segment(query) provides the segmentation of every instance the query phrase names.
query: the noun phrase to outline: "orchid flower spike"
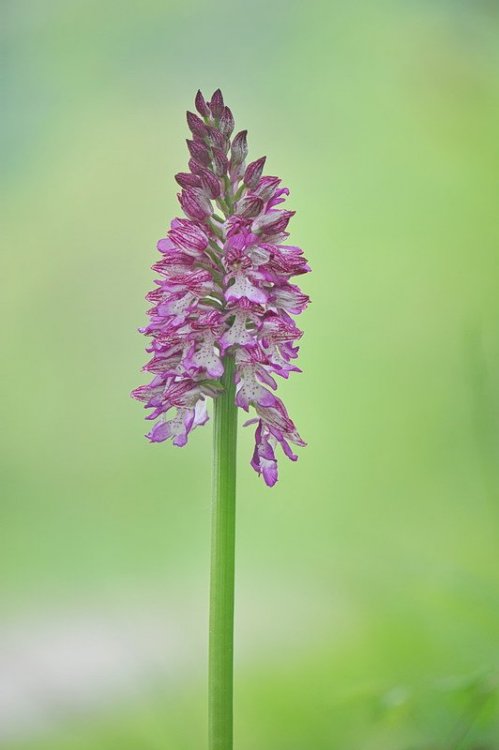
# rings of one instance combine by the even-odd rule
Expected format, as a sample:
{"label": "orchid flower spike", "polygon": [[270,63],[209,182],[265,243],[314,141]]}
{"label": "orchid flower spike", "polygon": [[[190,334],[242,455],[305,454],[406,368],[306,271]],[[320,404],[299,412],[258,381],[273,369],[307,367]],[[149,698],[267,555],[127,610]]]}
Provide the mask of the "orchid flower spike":
{"label": "orchid flower spike", "polygon": [[158,241],[159,261],[152,266],[159,276],[147,298],[152,304],[147,325],[139,331],[152,339],[147,351],[153,356],[143,369],[153,375],[151,382],[134,390],[131,395],[152,411],[146,418],[155,422],[147,436],[152,443],[171,439],[175,446],[185,446],[190,432],[207,421],[207,398],[217,398],[221,390],[225,356],[232,355],[235,361],[236,405],[247,412],[252,408],[256,415],[244,424],[255,424],[255,449],[250,464],[270,487],[277,481],[276,445],[280,444],[286,456],[294,461],[297,457],[289,444],[305,446],[282,402],[276,395],[276,375],[287,379],[290,373],[300,371],[295,362],[302,333],[292,318],[302,312],[310,300],[290,278],[311,271],[299,247],[286,244],[288,224],[294,212],[279,208],[289,193],[278,177],[263,175],[265,156],[247,164],[247,132],[242,130],[233,137],[234,118],[218,89],[208,103],[199,91],[194,101],[198,114],[187,112],[187,123],[192,135],[187,143],[190,156],[189,171],[177,174],[175,178],[181,189],[178,197],[184,216],[173,220],[165,238]]}

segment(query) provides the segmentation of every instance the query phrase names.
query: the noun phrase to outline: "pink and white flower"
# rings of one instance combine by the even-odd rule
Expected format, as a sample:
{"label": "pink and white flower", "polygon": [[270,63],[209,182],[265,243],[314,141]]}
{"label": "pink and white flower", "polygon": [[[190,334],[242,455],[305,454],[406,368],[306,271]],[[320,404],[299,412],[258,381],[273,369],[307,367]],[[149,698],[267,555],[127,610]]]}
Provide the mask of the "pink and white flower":
{"label": "pink and white flower", "polygon": [[192,138],[187,141],[190,169],[175,176],[182,190],[178,197],[185,216],[173,220],[166,236],[156,245],[161,257],[152,268],[160,275],[147,298],[152,304],[148,325],[139,330],[152,339],[147,349],[153,356],[143,369],[154,376],[151,382],[134,390],[131,395],[152,411],[147,418],[156,422],[146,437],[153,443],[171,439],[175,446],[185,446],[191,431],[207,422],[207,399],[219,396],[225,356],[234,356],[235,404],[246,411],[254,409],[257,415],[245,424],[256,424],[254,453],[250,463],[270,487],[277,481],[276,447],[280,445],[285,455],[293,461],[298,459],[289,444],[305,446],[281,400],[276,395],[275,374],[285,378],[300,369],[295,365],[301,333],[291,316],[302,312],[310,300],[290,279],[311,271],[300,247],[286,244],[288,224],[295,212],[279,208],[289,193],[278,177],[263,175],[265,156],[247,165],[247,131],[241,131],[232,138],[234,118],[218,89],[208,103],[199,91],[194,102],[198,113],[186,113]]}

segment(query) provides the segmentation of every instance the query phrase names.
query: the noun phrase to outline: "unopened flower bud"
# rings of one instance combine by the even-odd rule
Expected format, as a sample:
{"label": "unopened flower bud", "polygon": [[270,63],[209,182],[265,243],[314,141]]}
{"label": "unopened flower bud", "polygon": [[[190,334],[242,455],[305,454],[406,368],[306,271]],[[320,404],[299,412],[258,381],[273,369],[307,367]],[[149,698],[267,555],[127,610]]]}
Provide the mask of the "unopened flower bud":
{"label": "unopened flower bud", "polygon": [[176,181],[182,188],[201,187],[202,184],[199,176],[195,174],[189,173],[179,173],[174,176]]}
{"label": "unopened flower bud", "polygon": [[205,137],[207,133],[207,127],[199,117],[195,114],[188,111],[186,115],[188,126],[194,136],[197,136],[201,138]]}
{"label": "unopened flower bud", "polygon": [[197,110],[202,117],[207,117],[210,115],[210,111],[204,98],[200,90],[198,90],[195,99],[195,105]]}
{"label": "unopened flower bud", "polygon": [[222,114],[224,110],[224,102],[221,90],[217,89],[212,96],[209,106],[212,114],[214,118],[218,119]]}
{"label": "unopened flower bud", "polygon": [[198,141],[187,140],[187,144],[189,151],[191,155],[197,162],[206,166],[210,164],[211,158],[208,150],[206,146]]}
{"label": "unopened flower bud", "polygon": [[229,165],[228,160],[225,154],[222,150],[215,148],[213,151],[213,164],[215,172],[217,176],[222,177],[226,174]]}
{"label": "unopened flower bud", "polygon": [[266,157],[264,156],[248,165],[244,174],[244,183],[248,188],[252,189],[256,187],[260,179],[266,159]]}
{"label": "unopened flower bud", "polygon": [[203,221],[212,214],[213,210],[210,202],[202,192],[201,190],[194,188],[190,189],[184,190],[179,194],[178,198],[184,212],[191,218],[199,221]]}
{"label": "unopened flower bud", "polygon": [[222,150],[227,151],[228,147],[228,139],[222,134],[220,130],[212,126],[207,127],[207,132],[206,139],[208,144],[212,147],[218,148]]}
{"label": "unopened flower bud", "polygon": [[219,197],[221,193],[221,185],[219,180],[210,170],[206,169],[200,174],[200,179],[202,186],[208,193],[211,199],[215,199]]}
{"label": "unopened flower bud", "polygon": [[246,157],[248,152],[247,139],[247,130],[243,130],[238,133],[234,138],[232,142],[231,151],[231,165],[235,166],[243,163]]}
{"label": "unopened flower bud", "polygon": [[195,159],[191,158],[188,162],[188,166],[191,172],[195,174],[200,174],[205,167],[197,162]]}
{"label": "unopened flower bud", "polygon": [[234,119],[231,110],[226,106],[220,118],[219,127],[224,136],[225,136],[229,139],[234,129]]}

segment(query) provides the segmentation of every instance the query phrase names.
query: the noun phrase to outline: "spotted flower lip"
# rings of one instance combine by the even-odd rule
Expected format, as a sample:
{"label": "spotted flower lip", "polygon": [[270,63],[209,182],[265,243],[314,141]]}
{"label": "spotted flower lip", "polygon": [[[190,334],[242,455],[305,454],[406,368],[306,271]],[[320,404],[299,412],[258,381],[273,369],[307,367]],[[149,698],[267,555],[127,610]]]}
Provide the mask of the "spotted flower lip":
{"label": "spotted flower lip", "polygon": [[306,308],[310,300],[291,279],[311,271],[300,247],[287,244],[288,225],[295,212],[279,208],[289,194],[277,176],[264,175],[265,155],[246,165],[248,151],[247,130],[235,131],[234,117],[218,88],[208,102],[199,90],[195,98],[196,112],[187,112],[189,169],[174,176],[181,189],[178,198],[184,217],[173,219],[165,236],[156,243],[161,258],[152,266],[159,276],[147,298],[151,305],[148,325],[138,330],[152,339],[147,348],[152,357],[142,370],[153,375],[152,381],[135,389],[131,395],[151,411],[145,419],[156,422],[146,436],[154,444],[170,440],[178,447],[186,445],[190,432],[208,421],[207,400],[221,394],[225,356],[234,357],[235,404],[244,411],[256,413],[244,425],[256,425],[254,451],[250,464],[270,487],[278,480],[276,449],[279,444],[285,455],[294,462],[297,458],[290,445],[305,446],[277,391],[277,376],[287,379],[292,372],[301,372],[296,363],[302,332],[292,319]]}

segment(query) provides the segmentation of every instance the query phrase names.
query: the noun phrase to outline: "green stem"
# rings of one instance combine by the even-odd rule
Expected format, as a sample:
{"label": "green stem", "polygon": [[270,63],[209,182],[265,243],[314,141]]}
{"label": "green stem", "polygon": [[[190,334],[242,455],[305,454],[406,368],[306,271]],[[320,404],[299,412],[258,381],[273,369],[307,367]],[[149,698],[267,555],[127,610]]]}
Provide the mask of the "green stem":
{"label": "green stem", "polygon": [[235,530],[237,411],[235,403],[234,360],[232,354],[224,358],[225,370],[223,380],[224,390],[214,401],[213,485],[212,529],[209,647],[209,750],[233,750],[233,649],[234,593]]}

